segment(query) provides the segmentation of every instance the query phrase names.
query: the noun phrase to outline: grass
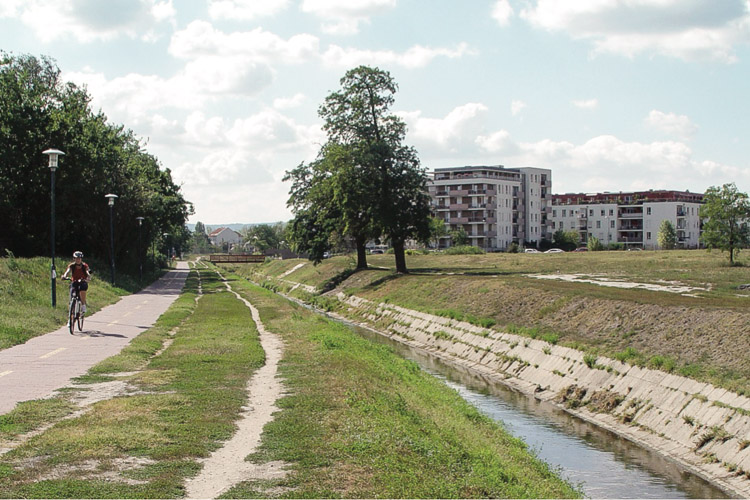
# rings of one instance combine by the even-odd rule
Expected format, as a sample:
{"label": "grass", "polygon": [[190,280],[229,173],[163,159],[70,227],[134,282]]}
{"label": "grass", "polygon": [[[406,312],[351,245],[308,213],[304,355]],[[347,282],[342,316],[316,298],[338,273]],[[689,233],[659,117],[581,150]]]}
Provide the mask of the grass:
{"label": "grass", "polygon": [[[0,350],[24,343],[33,337],[56,330],[66,322],[68,291],[67,282],[56,280],[56,309],[51,306],[50,259],[46,257],[28,258],[17,258],[9,254],[0,259]],[[96,269],[104,271],[94,275],[88,296],[88,312],[91,314],[116,301],[122,296],[138,290],[136,280],[126,274],[118,274],[117,279],[118,287],[112,287],[108,280],[107,266],[98,266],[94,263],[89,263]],[[59,259],[57,263],[59,267],[58,272],[61,276],[67,261]],[[152,276],[144,280],[149,283],[159,276]]]}
{"label": "grass", "polygon": [[[184,496],[184,478],[195,474],[199,468],[196,459],[206,456],[234,433],[234,423],[246,400],[245,385],[252,373],[264,363],[264,356],[249,310],[231,294],[225,291],[213,272],[201,270],[204,296],[195,304],[196,280],[191,278],[186,291],[150,331],[136,339],[122,354],[95,366],[91,372],[94,377],[116,373],[123,369],[141,369],[129,382],[139,392],[98,402],[83,416],[61,421],[0,458],[0,497],[23,498],[171,498]],[[174,332],[174,342],[158,356],[153,355],[170,332]],[[115,474],[116,479],[105,481],[100,478],[107,473]],[[125,467],[122,461],[131,461],[142,465]],[[139,479],[138,484],[129,484],[125,478]]]}
{"label": "grass", "polygon": [[[741,394],[750,395],[750,350],[743,332],[750,331],[750,292],[737,290],[739,284],[750,283],[750,265],[729,267],[720,252],[670,251],[565,253],[553,256],[526,254],[447,255],[435,254],[406,256],[410,275],[394,274],[392,256],[376,255],[367,257],[371,268],[353,274],[339,285],[339,290],[378,302],[383,302],[550,342],[711,383]],[[271,279],[301,264],[305,264],[284,279],[318,286],[353,266],[350,257],[334,257],[316,267],[303,260],[276,261],[269,265],[250,267],[235,266],[233,270],[256,280]],[[616,280],[656,284],[678,283],[703,288],[691,296],[665,292],[604,287],[592,284],[533,279],[529,275],[555,273],[597,275]]]}
{"label": "grass", "polygon": [[279,495],[298,498],[335,497],[435,498],[500,497],[531,498],[579,496],[578,492],[557,477],[549,467],[535,458],[521,441],[509,435],[441,382],[421,371],[415,363],[402,359],[387,348],[361,338],[345,326],[330,321],[258,287],[238,282],[236,288],[257,307],[266,328],[282,336],[286,346],[281,369],[289,393],[276,404],[282,409],[266,427],[260,451],[248,458],[255,462],[279,460],[289,463],[291,472],[287,478],[269,482],[240,484],[225,494],[226,498],[264,497]]}

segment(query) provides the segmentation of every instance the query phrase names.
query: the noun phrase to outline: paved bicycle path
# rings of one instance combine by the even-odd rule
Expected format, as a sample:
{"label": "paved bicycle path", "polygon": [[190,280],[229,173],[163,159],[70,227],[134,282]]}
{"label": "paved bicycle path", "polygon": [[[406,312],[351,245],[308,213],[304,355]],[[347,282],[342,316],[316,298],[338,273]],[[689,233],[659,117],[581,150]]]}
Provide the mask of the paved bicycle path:
{"label": "paved bicycle path", "polygon": [[[23,344],[0,351],[0,415],[12,410],[19,402],[47,397],[54,391],[68,385],[72,379],[86,373],[89,368],[104,359],[118,353],[134,338],[152,326],[181,293],[188,273],[187,262],[178,262],[177,269],[169,272],[153,284],[140,292],[122,298],[117,302],[85,318],[83,331],[71,335],[65,326],[55,331],[32,339]],[[96,288],[94,287],[90,296],[95,300]]]}

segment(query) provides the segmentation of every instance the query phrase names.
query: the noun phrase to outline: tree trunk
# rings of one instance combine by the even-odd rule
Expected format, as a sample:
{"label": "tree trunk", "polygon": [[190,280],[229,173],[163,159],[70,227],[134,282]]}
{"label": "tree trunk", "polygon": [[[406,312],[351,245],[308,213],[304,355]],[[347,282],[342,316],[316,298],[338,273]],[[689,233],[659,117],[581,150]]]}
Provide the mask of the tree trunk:
{"label": "tree trunk", "polygon": [[365,269],[368,267],[367,263],[366,252],[366,248],[365,244],[366,242],[365,238],[358,237],[355,241],[356,241],[357,253],[357,264],[356,269]]}
{"label": "tree trunk", "polygon": [[404,241],[399,241],[393,240],[392,243],[394,251],[396,265],[396,269],[397,273],[408,273],[406,265],[405,256]]}

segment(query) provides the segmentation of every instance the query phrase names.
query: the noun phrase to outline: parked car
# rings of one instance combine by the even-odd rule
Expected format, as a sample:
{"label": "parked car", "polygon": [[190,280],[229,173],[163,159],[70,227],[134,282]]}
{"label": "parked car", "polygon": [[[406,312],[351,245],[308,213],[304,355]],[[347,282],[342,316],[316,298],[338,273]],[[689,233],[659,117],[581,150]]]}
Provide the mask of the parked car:
{"label": "parked car", "polygon": [[572,251],[577,252],[586,252],[588,251],[587,247],[579,247]]}
{"label": "parked car", "polygon": [[549,254],[556,253],[564,253],[564,250],[557,248],[552,248],[544,252],[545,253]]}
{"label": "parked car", "polygon": [[384,251],[381,249],[373,249],[371,252],[371,254],[384,254]]}
{"label": "parked car", "polygon": [[524,253],[542,253],[537,250],[533,248],[526,248],[524,251]]}

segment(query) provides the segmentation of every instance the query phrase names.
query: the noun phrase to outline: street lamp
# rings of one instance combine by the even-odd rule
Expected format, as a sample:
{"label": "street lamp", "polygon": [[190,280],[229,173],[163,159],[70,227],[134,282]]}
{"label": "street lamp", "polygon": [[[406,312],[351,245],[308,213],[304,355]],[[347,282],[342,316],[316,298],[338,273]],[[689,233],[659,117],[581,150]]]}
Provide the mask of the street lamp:
{"label": "street lamp", "polygon": [[55,256],[55,173],[58,166],[58,156],[66,154],[61,151],[56,149],[49,149],[42,152],[48,156],[48,164],[51,174],[51,276],[51,297],[52,307],[56,307],[56,279]]}
{"label": "street lamp", "polygon": [[135,217],[138,222],[138,250],[139,272],[139,283],[142,284],[142,262],[141,239],[141,231],[142,223],[145,217]]}
{"label": "street lamp", "polygon": [[119,197],[114,194],[108,194],[104,197],[108,199],[108,203],[110,214],[110,221],[111,259],[111,281],[113,286],[115,283],[115,270],[114,247],[114,238],[113,215],[113,210],[115,199]]}
{"label": "street lamp", "polygon": [[167,260],[167,265],[169,268],[170,256],[170,251],[168,237],[169,237],[169,233],[165,232],[163,235],[165,247],[165,251]]}

